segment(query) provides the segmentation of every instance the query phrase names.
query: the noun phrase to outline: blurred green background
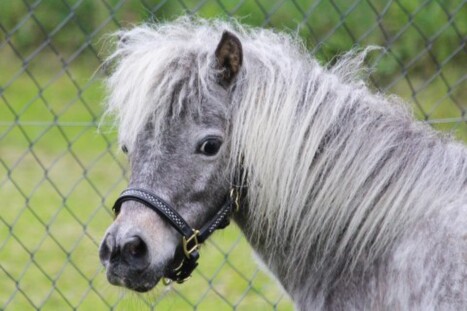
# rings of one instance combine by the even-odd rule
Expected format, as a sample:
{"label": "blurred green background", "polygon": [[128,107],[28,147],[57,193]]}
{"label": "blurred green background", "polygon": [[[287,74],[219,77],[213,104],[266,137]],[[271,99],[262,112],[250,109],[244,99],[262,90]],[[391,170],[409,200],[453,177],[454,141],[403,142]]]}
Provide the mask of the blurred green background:
{"label": "blurred green background", "polygon": [[146,21],[169,20],[183,14],[195,14],[205,17],[234,17],[247,24],[300,34],[313,54],[324,64],[333,62],[336,56],[350,49],[372,45],[384,46],[387,52],[373,52],[367,62],[373,69],[369,83],[377,90],[398,95],[412,105],[417,117],[467,142],[467,55],[466,51],[467,7],[465,0],[320,0],[217,0],[177,0],[161,1],[139,0],[24,0],[18,1],[0,0],[0,199],[0,310],[105,310],[109,309],[130,310],[156,309],[161,310],[249,310],[292,310],[289,300],[269,277],[259,270],[252,258],[250,249],[234,226],[219,234],[202,250],[201,265],[189,282],[169,290],[160,287],[151,294],[137,295],[108,285],[97,256],[98,242],[112,219],[110,207],[118,194],[126,185],[128,171],[125,157],[119,152],[115,142],[115,130],[105,122],[98,130],[104,96],[102,81],[105,73],[98,70],[103,58],[109,53],[108,35],[121,27],[129,27]]}

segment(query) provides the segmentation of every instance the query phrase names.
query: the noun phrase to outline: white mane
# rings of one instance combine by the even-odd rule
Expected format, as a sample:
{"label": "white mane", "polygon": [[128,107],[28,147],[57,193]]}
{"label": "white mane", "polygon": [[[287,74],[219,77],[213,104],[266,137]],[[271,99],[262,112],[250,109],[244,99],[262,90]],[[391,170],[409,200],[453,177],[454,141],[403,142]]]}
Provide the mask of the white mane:
{"label": "white mane", "polygon": [[185,78],[189,83],[180,96],[179,108],[183,106],[182,100],[195,85],[209,96],[213,64],[213,53],[223,31],[229,30],[238,36],[243,46],[244,62],[233,91],[231,147],[232,171],[242,165],[247,174],[249,221],[253,244],[260,231],[271,254],[266,263],[276,254],[287,251],[294,262],[290,269],[302,269],[305,260],[317,270],[332,272],[342,267],[353,268],[380,256],[417,220],[461,199],[458,193],[466,194],[467,156],[465,147],[439,135],[422,123],[416,122],[399,100],[374,93],[357,76],[366,53],[348,54],[329,69],[323,68],[305,50],[299,40],[288,35],[262,29],[251,29],[218,20],[208,22],[183,18],[169,24],[142,26],[121,33],[124,42],[109,59],[119,61],[109,81],[110,94],[108,111],[115,114],[119,123],[121,141],[131,149],[146,120],[155,117],[155,124],[162,124],[161,118],[167,115],[173,89]]}
{"label": "white mane", "polygon": [[[170,115],[176,116],[185,108],[196,111],[199,107],[188,105],[184,102],[185,98],[198,97],[201,90],[205,96],[211,95],[209,87],[214,79],[212,64],[212,51],[217,43],[212,40],[210,26],[201,24],[195,26],[187,19],[180,19],[178,24],[143,25],[126,31],[122,30],[115,34],[118,39],[118,45],[115,51],[106,61],[105,66],[113,67],[111,76],[107,79],[108,94],[106,115],[113,115],[118,126],[120,143],[131,150],[136,142],[137,135],[150,119],[157,130],[154,139],[158,139],[160,133],[164,132],[164,124],[163,119]],[[173,105],[175,88],[180,88],[175,100],[177,104]]]}
{"label": "white mane", "polygon": [[241,37],[245,56],[244,70],[239,87],[233,95],[237,109],[233,123],[232,159],[243,159],[244,169],[248,174],[249,219],[253,232],[271,237],[266,242],[271,255],[286,249],[297,258],[295,268],[300,269],[307,254],[315,253],[316,261],[307,263],[329,272],[342,266],[354,268],[362,258],[369,263],[386,251],[393,241],[402,235],[411,225],[452,201],[467,199],[458,197],[459,193],[466,194],[467,154],[465,147],[441,136],[426,125],[415,121],[403,102],[397,99],[373,93],[357,75],[367,52],[345,55],[330,69],[322,68],[302,47],[301,43],[288,35],[258,29]]}

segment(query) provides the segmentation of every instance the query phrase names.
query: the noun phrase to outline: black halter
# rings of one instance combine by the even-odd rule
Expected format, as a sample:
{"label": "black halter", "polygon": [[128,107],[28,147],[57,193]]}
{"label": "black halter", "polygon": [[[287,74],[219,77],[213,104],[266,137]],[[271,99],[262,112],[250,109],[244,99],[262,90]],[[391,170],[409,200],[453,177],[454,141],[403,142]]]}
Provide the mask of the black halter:
{"label": "black halter", "polygon": [[179,232],[182,236],[182,244],[184,256],[179,266],[167,272],[164,281],[167,286],[172,280],[178,283],[182,283],[190,278],[192,272],[198,265],[199,254],[198,250],[200,245],[216,230],[225,228],[230,222],[230,217],[233,211],[239,209],[238,195],[235,189],[232,189],[221,208],[212,219],[209,220],[202,228],[198,230],[191,228],[185,220],[167,203],[159,197],[147,190],[139,188],[128,188],[122,192],[120,196],[116,201],[112,208],[117,216],[123,202],[131,200],[138,201],[153,210]]}

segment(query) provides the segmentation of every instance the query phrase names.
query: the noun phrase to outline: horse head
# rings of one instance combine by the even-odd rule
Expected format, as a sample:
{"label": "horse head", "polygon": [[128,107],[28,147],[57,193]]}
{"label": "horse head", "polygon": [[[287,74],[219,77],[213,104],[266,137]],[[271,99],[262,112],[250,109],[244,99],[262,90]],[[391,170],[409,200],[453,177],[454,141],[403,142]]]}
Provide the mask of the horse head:
{"label": "horse head", "polygon": [[[242,47],[238,38],[230,32],[225,31],[218,43],[201,54],[188,44],[171,49],[166,46],[158,46],[153,52],[151,44],[157,45],[157,39],[152,42],[141,34],[121,38],[119,49],[121,60],[109,82],[111,90],[109,106],[118,106],[124,97],[125,110],[119,117],[120,142],[123,150],[128,156],[131,169],[129,188],[115,204],[116,218],[105,234],[99,251],[100,259],[106,269],[107,277],[110,283],[141,292],[150,291],[163,277],[181,282],[189,275],[196,265],[198,245],[212,232],[209,226],[220,227],[224,226],[231,211],[231,195],[232,179],[226,168],[229,164],[229,141],[231,102],[230,94],[242,65]],[[139,50],[132,50],[132,40],[137,40],[148,40],[144,57]],[[209,41],[201,44],[209,46]],[[134,133],[133,137],[127,133]]]}

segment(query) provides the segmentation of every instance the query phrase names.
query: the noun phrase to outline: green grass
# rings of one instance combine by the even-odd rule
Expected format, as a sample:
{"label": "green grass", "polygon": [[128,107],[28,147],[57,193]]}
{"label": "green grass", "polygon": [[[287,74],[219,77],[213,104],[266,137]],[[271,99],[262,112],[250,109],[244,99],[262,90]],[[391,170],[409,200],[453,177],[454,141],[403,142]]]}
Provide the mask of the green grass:
{"label": "green grass", "polygon": [[[201,310],[230,310],[236,305],[238,310],[293,309],[290,302],[272,279],[258,269],[251,256],[251,250],[235,226],[231,226],[215,236],[201,251],[200,266],[190,281],[169,291],[160,286],[151,294],[137,295],[109,285],[98,259],[98,243],[112,220],[110,207],[120,191],[126,187],[127,165],[125,157],[117,151],[114,131],[106,124],[99,132],[97,125],[102,110],[103,88],[99,82],[100,74],[92,78],[100,63],[91,48],[87,48],[74,60],[73,53],[83,44],[84,36],[77,23],[90,32],[108,15],[100,2],[87,2],[77,12],[75,21],[51,38],[55,51],[50,46],[43,49],[23,67],[23,63],[44,39],[31,20],[10,39],[23,55],[19,58],[5,42],[0,40],[0,195],[2,202],[0,217],[0,309],[13,310],[65,310],[69,309],[90,310],[143,310],[155,307],[159,310],[188,310],[196,306]],[[397,61],[408,62],[420,49],[420,35],[412,29],[400,38],[401,44],[379,62],[374,76],[380,87],[389,86],[387,90],[413,103],[414,114],[420,119],[431,121],[461,117],[466,110],[465,65],[460,57],[455,57],[438,71],[426,53],[412,67],[402,68]],[[341,27],[331,34],[316,56],[327,61],[335,54],[352,47],[352,41]],[[281,28],[293,28],[303,17],[293,2],[288,2],[271,17],[270,23]],[[20,2],[0,1],[0,24],[13,25],[28,13]],[[68,8],[57,6],[53,14],[47,14],[51,1],[41,2],[37,16],[49,32],[62,20]],[[351,12],[346,19],[350,28],[361,36],[371,25],[371,11],[367,7]],[[318,33],[325,34],[339,21],[339,16],[313,13],[307,23]],[[249,24],[261,25],[265,15],[254,2],[247,0],[237,13]],[[456,34],[449,28],[445,34],[447,39],[433,41],[436,57],[443,61],[456,45]],[[116,14],[118,20],[137,21],[148,15],[148,11],[136,8],[135,2],[127,2]],[[435,32],[444,21],[425,23],[433,15],[442,15],[441,9],[430,6],[427,12],[414,14],[413,22],[428,25],[425,31]],[[467,122],[434,123],[437,128],[450,132],[459,139],[467,142]],[[158,11],[159,17],[171,17],[182,10],[178,1],[169,1]],[[397,28],[404,16],[398,13],[397,8],[391,8],[384,18],[389,30]],[[219,4],[210,0],[199,12],[203,17],[220,14]],[[93,44],[101,49],[102,45],[97,39],[118,27],[110,22],[93,36]],[[381,44],[381,37],[374,29],[361,43]],[[460,31],[465,33],[467,19],[460,18],[461,14],[455,14],[451,17],[457,22]],[[301,33],[312,48],[317,42],[304,27]],[[402,71],[407,70],[411,80],[399,79]],[[300,0],[295,2],[304,8],[308,2]],[[186,1],[190,9],[199,1]],[[327,3],[321,10],[333,11]],[[338,1],[343,8],[349,2]],[[400,1],[410,8],[410,1]]]}

